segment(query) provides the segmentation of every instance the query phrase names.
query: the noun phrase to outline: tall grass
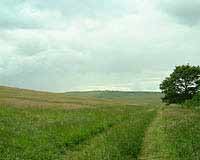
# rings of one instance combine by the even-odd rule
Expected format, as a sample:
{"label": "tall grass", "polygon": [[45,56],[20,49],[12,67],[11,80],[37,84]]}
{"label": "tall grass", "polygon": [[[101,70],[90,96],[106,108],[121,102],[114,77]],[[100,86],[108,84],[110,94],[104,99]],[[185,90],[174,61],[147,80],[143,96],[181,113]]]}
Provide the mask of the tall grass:
{"label": "tall grass", "polygon": [[[138,107],[105,107],[93,109],[84,109],[70,110],[50,108],[46,109],[32,108],[23,108],[7,107],[0,106],[0,158],[4,160],[25,159],[39,160],[46,159],[64,159],[65,155],[69,153],[73,154],[77,147],[90,141],[97,136],[103,137],[103,143],[110,144],[106,147],[111,146],[116,147],[115,149],[116,153],[120,151],[121,159],[125,156],[128,155],[136,157],[141,145],[144,131],[150,122],[153,113]],[[93,153],[96,153],[96,150],[87,150],[87,156],[92,157]],[[97,150],[101,150],[104,148],[97,148]],[[104,154],[111,154],[110,151]],[[88,147],[93,145],[88,143]],[[82,146],[81,150],[86,147]],[[113,152],[112,148],[109,149]],[[96,141],[92,142],[96,144]],[[84,158],[86,156],[80,156]],[[101,160],[101,157],[97,158]]]}
{"label": "tall grass", "polygon": [[176,160],[199,160],[200,158],[200,112],[196,110],[188,109],[171,108],[166,110],[165,111],[163,118],[164,130],[166,137],[166,141],[170,144],[168,149],[169,153],[173,154]]}
{"label": "tall grass", "polygon": [[92,138],[88,141],[86,145],[84,144],[77,146],[77,150],[74,152],[67,152],[67,154],[66,159],[79,160],[86,160],[91,159],[100,160],[104,159],[105,160],[114,160],[118,159],[120,160],[137,159],[142,146],[144,136],[147,128],[151,122],[155,115],[155,110],[153,110],[141,109],[133,111],[132,109],[126,111],[126,117],[122,122],[118,123],[103,133]]}
{"label": "tall grass", "polygon": [[190,108],[173,106],[167,107],[160,104],[160,93],[105,92],[95,92],[58,94],[16,89],[5,87],[0,87],[0,159],[5,160],[60,160],[64,159],[71,160],[115,160],[142,159],[153,160],[157,159],[162,160],[200,160],[200,111],[192,106],[197,106],[196,102],[199,102],[199,97],[187,102]]}

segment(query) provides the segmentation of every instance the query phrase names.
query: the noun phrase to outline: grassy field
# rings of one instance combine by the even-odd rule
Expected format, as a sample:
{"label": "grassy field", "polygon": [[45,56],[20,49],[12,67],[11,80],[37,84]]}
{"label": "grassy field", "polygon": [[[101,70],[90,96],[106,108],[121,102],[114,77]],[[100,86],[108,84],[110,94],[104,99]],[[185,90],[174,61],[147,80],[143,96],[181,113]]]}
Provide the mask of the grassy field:
{"label": "grassy field", "polygon": [[54,93],[40,92],[4,87],[0,87],[0,159],[5,160],[130,160],[134,159],[155,160],[200,160],[200,111],[197,109],[186,109],[175,106],[172,107],[163,105],[160,100],[161,93],[135,92],[116,92],[106,91],[102,92],[98,91],[92,92]]}

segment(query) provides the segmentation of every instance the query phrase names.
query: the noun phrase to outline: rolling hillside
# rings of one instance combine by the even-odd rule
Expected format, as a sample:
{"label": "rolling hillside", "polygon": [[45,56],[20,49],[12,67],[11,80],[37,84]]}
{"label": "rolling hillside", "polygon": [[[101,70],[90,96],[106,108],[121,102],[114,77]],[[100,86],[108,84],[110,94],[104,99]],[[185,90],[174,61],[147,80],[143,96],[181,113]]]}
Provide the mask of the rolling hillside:
{"label": "rolling hillside", "polygon": [[162,94],[155,92],[130,92],[108,91],[102,91],[80,92],[76,92],[58,93],[42,92],[30,90],[22,89],[7,87],[0,86],[0,103],[8,103],[12,104],[12,103],[16,104],[34,106],[35,105],[46,106],[51,105],[69,107],[77,107],[80,105],[91,105],[95,106],[99,104],[113,105],[113,103],[117,105],[118,104],[137,105],[160,104],[161,102],[160,98]]}
{"label": "rolling hillside", "polygon": [[200,157],[200,113],[198,109],[181,108],[180,106],[166,106],[160,102],[161,93],[137,92],[126,92],[104,91],[58,93],[41,92],[7,87],[0,87],[0,160],[30,160],[94,160],[189,160],[198,160]]}

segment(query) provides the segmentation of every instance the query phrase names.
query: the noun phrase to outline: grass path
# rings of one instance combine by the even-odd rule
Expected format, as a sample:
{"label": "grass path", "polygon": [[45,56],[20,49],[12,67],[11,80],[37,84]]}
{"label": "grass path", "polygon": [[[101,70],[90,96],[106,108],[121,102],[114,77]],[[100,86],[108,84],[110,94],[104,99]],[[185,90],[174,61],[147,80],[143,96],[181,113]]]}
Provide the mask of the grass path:
{"label": "grass path", "polygon": [[157,115],[150,125],[145,134],[141,151],[138,159],[141,160],[199,160],[200,154],[200,143],[199,145],[200,137],[200,112],[192,109],[187,109],[175,107],[174,108],[170,107],[163,107],[158,110]]}
{"label": "grass path", "polygon": [[144,132],[151,122],[155,115],[155,109],[150,109],[143,112],[137,112],[137,114],[129,113],[130,115],[130,119],[127,119],[113,126],[104,132],[91,137],[84,143],[76,146],[76,149],[71,151],[68,150],[66,153],[65,159],[68,160],[68,159],[73,160],[113,160],[119,159],[120,160],[129,160],[138,159],[138,155],[141,149],[141,145],[143,141]]}
{"label": "grass path", "polygon": [[29,159],[34,160],[61,160],[65,159],[69,160],[117,160],[115,159],[123,160],[134,159],[136,160],[141,149],[141,145],[143,141],[144,134],[149,125],[156,114],[156,110],[150,107],[134,106],[120,106],[92,108],[86,108],[74,110],[69,110],[53,108],[21,108],[9,106],[0,106],[0,159],[5,160]]}
{"label": "grass path", "polygon": [[158,109],[156,117],[154,119],[147,130],[145,134],[145,135],[141,151],[138,159],[141,160],[169,160],[169,157],[173,156],[168,153],[169,144],[167,144],[164,132],[164,127],[162,123],[163,117],[163,109],[161,108],[159,109]]}

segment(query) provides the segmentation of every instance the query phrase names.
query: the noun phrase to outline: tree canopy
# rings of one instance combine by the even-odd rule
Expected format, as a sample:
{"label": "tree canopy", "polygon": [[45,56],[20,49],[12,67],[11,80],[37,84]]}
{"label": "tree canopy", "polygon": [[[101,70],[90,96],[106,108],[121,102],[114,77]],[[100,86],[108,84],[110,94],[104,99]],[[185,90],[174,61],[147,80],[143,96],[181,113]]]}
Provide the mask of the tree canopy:
{"label": "tree canopy", "polygon": [[200,88],[200,66],[191,66],[188,64],[189,65],[176,66],[176,67],[171,75],[168,77],[161,83],[160,88],[164,94],[164,97],[162,98],[163,102],[168,103],[166,104],[178,103],[182,103],[189,99],[193,98],[193,96],[199,92]]}

